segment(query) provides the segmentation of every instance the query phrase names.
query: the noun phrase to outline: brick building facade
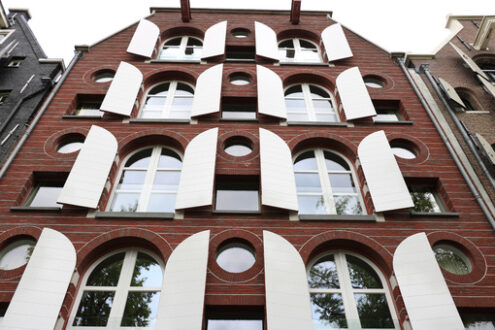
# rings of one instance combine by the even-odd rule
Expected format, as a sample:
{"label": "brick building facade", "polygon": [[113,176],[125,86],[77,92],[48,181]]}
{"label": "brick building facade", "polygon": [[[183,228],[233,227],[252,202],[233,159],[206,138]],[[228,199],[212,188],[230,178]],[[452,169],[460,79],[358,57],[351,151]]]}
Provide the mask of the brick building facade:
{"label": "brick building facade", "polygon": [[[1,205],[0,301],[8,307],[2,327],[77,329],[86,326],[105,328],[153,326],[160,329],[322,329],[332,328],[463,329],[458,309],[465,322],[481,321],[493,314],[495,290],[494,245],[495,233],[403,71],[388,53],[332,20],[331,15],[323,12],[274,11],[194,10],[154,8],[151,16],[94,45],[80,46],[43,116],[0,181]],[[27,267],[10,252],[17,248],[27,256],[38,241]],[[443,269],[436,266],[435,253]],[[475,307],[477,315],[468,314]]]}

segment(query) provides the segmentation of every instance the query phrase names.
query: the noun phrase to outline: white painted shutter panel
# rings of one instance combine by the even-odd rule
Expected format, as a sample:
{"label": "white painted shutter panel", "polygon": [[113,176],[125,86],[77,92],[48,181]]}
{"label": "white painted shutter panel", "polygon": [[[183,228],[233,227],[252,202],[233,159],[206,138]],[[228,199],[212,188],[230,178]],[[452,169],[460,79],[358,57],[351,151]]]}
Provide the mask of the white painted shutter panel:
{"label": "white painted shutter panel", "polygon": [[200,232],[189,237],[179,244],[172,253],[169,258],[165,268],[162,288],[157,315],[157,320],[154,329],[181,330],[195,330],[202,329],[205,291],[210,230]]}
{"label": "white painted shutter panel", "polygon": [[393,267],[411,324],[414,330],[435,330],[440,329],[459,330],[463,330],[464,327],[455,305],[432,250],[425,233],[418,233],[407,238],[399,244],[394,254],[393,261]]}
{"label": "white painted shutter panel", "polygon": [[221,55],[225,53],[225,45],[227,25],[227,21],[222,21],[211,26],[205,33],[202,55],[202,59],[206,59],[212,57]]}
{"label": "white painted shutter panel", "polygon": [[495,98],[495,87],[489,80],[482,78],[484,77],[478,76],[478,78],[490,94]]}
{"label": "white painted shutter panel", "polygon": [[376,212],[380,212],[413,207],[414,204],[394,155],[392,152],[384,131],[378,131],[369,135],[362,140],[358,147],[358,155],[375,208]]}
{"label": "white painted shutter panel", "polygon": [[213,200],[213,187],[215,170],[217,147],[218,128],[212,128],[198,135],[190,141],[185,151],[184,159],[182,168],[180,181],[177,194],[176,204],[175,209],[181,209],[190,208],[202,206],[211,205]]}
{"label": "white painted shutter panel", "polygon": [[275,31],[268,26],[262,23],[255,21],[255,37],[256,55],[277,61],[279,61],[277,37]]}
{"label": "white painted shutter panel", "polygon": [[358,67],[354,67],[349,69],[348,69],[339,74],[336,81],[337,87],[347,120],[351,120],[368,117],[376,115],[376,112]]}
{"label": "white painted shutter panel", "polygon": [[117,151],[117,140],[110,132],[100,127],[93,125],[89,131],[82,148],[79,153],[57,201],[57,203],[96,209]]}
{"label": "white painted shutter panel", "polygon": [[139,23],[132,38],[128,47],[127,52],[149,58],[152,56],[155,46],[155,45],[160,33],[159,27],[152,22],[143,18]]}
{"label": "white painted shutter panel", "polygon": [[448,82],[441,78],[439,78],[440,83],[450,99],[458,104],[464,108],[466,108],[465,104],[463,102],[460,97],[455,90]]}
{"label": "white painted shutter panel", "polygon": [[222,86],[223,64],[218,64],[204,71],[198,78],[196,85],[192,110],[191,117],[203,115],[218,112],[220,108],[221,92]]}
{"label": "white painted shutter panel", "polygon": [[341,59],[352,57],[353,55],[352,51],[345,36],[344,32],[341,25],[338,23],[325,28],[321,34],[327,57],[329,62],[335,61]]}
{"label": "white painted shutter panel", "polygon": [[307,280],[306,267],[299,253],[292,244],[282,237],[269,231],[263,231],[264,257],[265,281],[267,326],[271,330],[313,330],[312,321],[310,298]]}
{"label": "white painted shutter panel", "polygon": [[139,69],[130,64],[125,62],[121,62],[114,77],[99,110],[125,116],[130,116],[143,80],[143,76]]}
{"label": "white painted shutter panel", "polygon": [[44,228],[38,240],[8,308],[0,328],[6,330],[22,329],[53,330],[55,325],[76,265],[76,252],[70,240],[64,235],[57,231],[48,228]]}
{"label": "white painted shutter panel", "polygon": [[478,74],[484,78],[488,80],[489,80],[489,78],[479,67],[470,57],[457,47],[453,44],[449,43],[464,61],[473,72]]}
{"label": "white painted shutter panel", "polygon": [[281,78],[273,71],[260,65],[257,65],[257,81],[258,103],[258,112],[267,115],[279,118],[286,119],[287,117],[287,113],[285,103],[283,84]]}
{"label": "white painted shutter panel", "polygon": [[298,205],[295,178],[292,160],[291,152],[287,144],[277,135],[265,129],[259,128],[260,148],[261,180],[262,190],[262,204],[269,206],[296,211],[298,211]]}
{"label": "white painted shutter panel", "polygon": [[480,146],[484,151],[490,161],[492,165],[495,165],[495,152],[491,145],[486,140],[483,136],[477,133],[475,135],[478,141]]}

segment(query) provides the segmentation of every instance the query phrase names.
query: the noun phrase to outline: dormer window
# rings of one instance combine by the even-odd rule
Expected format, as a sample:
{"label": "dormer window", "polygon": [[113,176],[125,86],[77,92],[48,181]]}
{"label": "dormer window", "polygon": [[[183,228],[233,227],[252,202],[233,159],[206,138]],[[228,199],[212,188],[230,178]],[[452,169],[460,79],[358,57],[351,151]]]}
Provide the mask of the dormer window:
{"label": "dormer window", "polygon": [[158,57],[159,60],[184,60],[199,61],[201,57],[203,46],[203,41],[195,37],[189,36],[181,36],[172,38],[165,41]]}

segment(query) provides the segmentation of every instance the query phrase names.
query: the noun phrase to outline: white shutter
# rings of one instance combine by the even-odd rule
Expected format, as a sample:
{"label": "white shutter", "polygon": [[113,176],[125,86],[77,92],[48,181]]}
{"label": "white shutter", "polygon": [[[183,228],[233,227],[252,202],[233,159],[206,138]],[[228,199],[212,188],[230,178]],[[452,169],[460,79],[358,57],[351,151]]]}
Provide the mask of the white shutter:
{"label": "white shutter", "polygon": [[351,50],[341,25],[338,23],[325,28],[321,34],[327,57],[329,62],[341,59],[348,58],[353,56],[352,50]]}
{"label": "white shutter", "polygon": [[76,265],[76,252],[70,240],[59,232],[48,228],[44,228],[38,240],[8,308],[0,328],[6,330],[22,329],[53,330],[59,314]]}
{"label": "white shutter", "polygon": [[177,194],[176,205],[176,209],[182,209],[202,206],[211,205],[213,200],[213,185],[214,181],[217,147],[218,128],[212,128],[198,135],[190,141],[185,151],[184,159],[182,168],[180,181]]}
{"label": "white shutter", "polygon": [[483,149],[486,155],[490,161],[492,165],[495,165],[495,152],[491,145],[486,140],[483,136],[477,133],[475,135],[478,141],[481,148],[482,149]]}
{"label": "white shutter", "polygon": [[466,108],[465,104],[463,102],[460,97],[452,86],[445,80],[441,78],[439,78],[440,83],[450,99],[458,104],[464,108]]}
{"label": "white shutter", "polygon": [[152,56],[155,46],[155,45],[160,33],[159,27],[152,22],[143,18],[139,23],[127,49],[127,52],[149,58]]}
{"label": "white shutter", "polygon": [[313,330],[312,321],[310,298],[308,287],[306,269],[305,265],[299,253],[292,245],[292,244],[282,237],[269,231],[263,231],[264,257],[267,327],[271,330]]}
{"label": "white shutter", "polygon": [[143,78],[143,76],[139,69],[130,64],[125,62],[121,62],[113,79],[100,108],[100,110],[125,116],[130,116],[136,100]]}
{"label": "white shutter", "polygon": [[227,21],[222,21],[211,26],[205,33],[202,55],[202,59],[206,59],[212,57],[221,55],[225,53],[225,45],[227,25]]}
{"label": "white shutter", "polygon": [[157,320],[154,329],[181,330],[195,330],[202,329],[205,291],[210,230],[200,232],[189,237],[182,242],[174,249],[167,262],[165,269],[161,294],[157,315]]}
{"label": "white shutter", "polygon": [[103,190],[117,151],[117,141],[113,135],[108,131],[100,127],[93,125],[89,131],[83,146],[80,150],[78,155],[59,197],[56,203],[74,205],[89,208],[97,208],[100,197]]}
{"label": "white shutter", "polygon": [[260,65],[257,65],[257,81],[258,103],[258,111],[259,113],[284,119],[288,118],[285,103],[283,84],[281,78],[273,71]]}
{"label": "white shutter", "polygon": [[375,208],[376,212],[380,212],[398,209],[409,208],[414,206],[413,202],[399,167],[392,152],[384,131],[378,131],[369,135],[362,140],[358,147],[358,155]]}
{"label": "white shutter", "polygon": [[484,78],[488,80],[489,80],[489,78],[479,67],[472,59],[453,44],[449,43],[464,61],[473,72],[478,74]]}
{"label": "white shutter", "polygon": [[376,115],[376,112],[358,67],[354,67],[349,69],[348,69],[339,74],[336,81],[337,87],[347,120],[351,120],[368,117]]}
{"label": "white shutter", "polygon": [[218,64],[204,71],[198,78],[196,85],[192,110],[191,117],[203,115],[218,112],[220,108],[221,92],[222,86],[223,64]]}
{"label": "white shutter", "polygon": [[495,98],[495,87],[489,80],[485,79],[482,77],[478,75],[478,79],[480,80],[483,85],[491,95]]}
{"label": "white shutter", "polygon": [[446,284],[433,252],[425,233],[418,233],[407,238],[398,245],[393,257],[393,267],[411,324],[414,330],[434,330],[438,329],[463,330],[464,327],[448,288]]}
{"label": "white shutter", "polygon": [[277,61],[279,61],[277,37],[275,31],[268,26],[262,23],[255,21],[255,37],[256,55]]}
{"label": "white shutter", "polygon": [[295,179],[291,152],[287,144],[277,135],[265,129],[259,128],[260,150],[260,158],[262,194],[262,204],[289,210],[298,211],[298,204]]}

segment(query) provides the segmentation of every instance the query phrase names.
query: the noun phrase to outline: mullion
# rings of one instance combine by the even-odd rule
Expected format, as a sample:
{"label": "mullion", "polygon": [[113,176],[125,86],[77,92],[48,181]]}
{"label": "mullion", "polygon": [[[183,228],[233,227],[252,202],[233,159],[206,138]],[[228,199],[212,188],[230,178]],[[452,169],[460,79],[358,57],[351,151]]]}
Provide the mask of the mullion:
{"label": "mullion", "polygon": [[316,121],[316,116],[311,98],[311,96],[309,84],[305,83],[303,83],[302,85],[301,83],[302,90],[304,97],[306,107],[306,111],[308,118],[309,121]]}
{"label": "mullion", "polygon": [[164,105],[164,108],[162,114],[162,118],[169,118],[172,106],[173,100],[175,96],[175,92],[177,87],[177,81],[170,81],[169,84],[167,99]]}
{"label": "mullion", "polygon": [[[143,185],[142,193],[140,197],[138,207],[138,211],[142,212],[146,210],[148,205],[152,189],[152,185],[154,180],[156,169],[159,160],[159,156],[161,153],[161,147],[156,146],[152,148],[152,152],[145,179]],[[158,157],[157,155],[158,152]]]}

